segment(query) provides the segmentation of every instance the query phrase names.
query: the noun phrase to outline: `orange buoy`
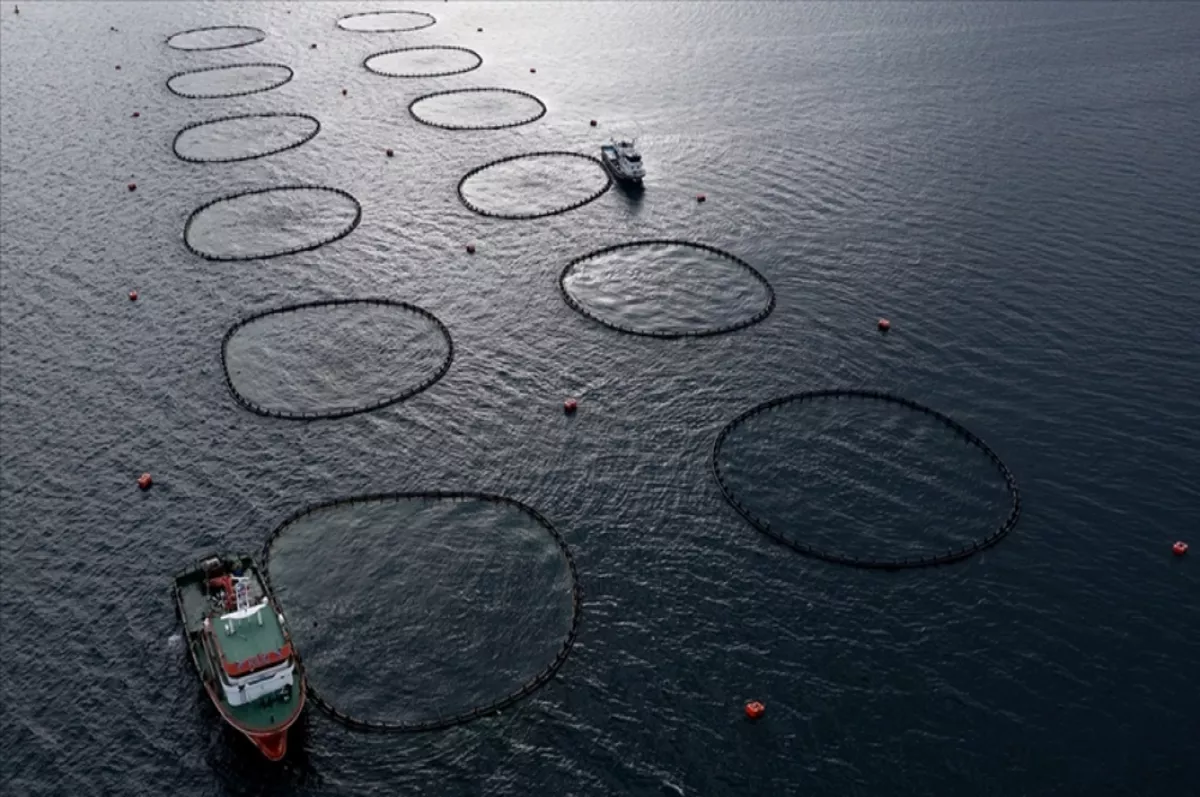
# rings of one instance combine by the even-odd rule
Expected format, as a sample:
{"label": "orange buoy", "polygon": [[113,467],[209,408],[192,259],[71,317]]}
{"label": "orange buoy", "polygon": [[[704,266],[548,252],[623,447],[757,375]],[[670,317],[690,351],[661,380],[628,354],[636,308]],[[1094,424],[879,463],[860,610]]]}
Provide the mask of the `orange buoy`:
{"label": "orange buoy", "polygon": [[136,183],[130,182],[127,187],[128,191],[132,192],[136,190],[137,186],[136,187]]}
{"label": "orange buoy", "polygon": [[564,410],[568,414],[576,412],[578,405],[578,401],[574,398],[566,398],[563,404]]}
{"label": "orange buoy", "polygon": [[706,200],[706,195],[702,193],[697,195],[695,200],[699,203],[704,203]]}
{"label": "orange buoy", "polygon": [[131,301],[137,301],[138,297],[138,293],[135,289],[129,292],[128,296]]}
{"label": "orange buoy", "polygon": [[390,158],[394,156],[394,154],[393,149],[389,148],[387,149],[386,150],[386,156]]}
{"label": "orange buoy", "polygon": [[882,318],[878,320],[877,325],[878,329],[883,332],[887,332],[890,328],[890,322],[887,318]]}
{"label": "orange buoy", "polygon": [[143,490],[149,489],[153,483],[152,478],[150,473],[143,473],[137,480],[138,487]]}
{"label": "orange buoy", "polygon": [[1178,541],[1173,544],[1172,549],[1173,553],[1177,556],[1182,556],[1186,554],[1189,546],[1184,541]]}
{"label": "orange buoy", "polygon": [[475,245],[471,244],[467,244],[465,248],[467,253],[471,254],[475,254],[476,249]]}
{"label": "orange buoy", "polygon": [[754,701],[746,704],[745,709],[746,716],[751,719],[759,719],[765,712],[765,706],[760,702]]}

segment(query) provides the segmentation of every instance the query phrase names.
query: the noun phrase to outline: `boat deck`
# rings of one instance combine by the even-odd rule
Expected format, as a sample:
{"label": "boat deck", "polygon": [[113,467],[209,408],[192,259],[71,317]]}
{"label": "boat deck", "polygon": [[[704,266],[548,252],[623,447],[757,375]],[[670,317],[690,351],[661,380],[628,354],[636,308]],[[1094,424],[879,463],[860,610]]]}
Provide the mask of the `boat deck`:
{"label": "boat deck", "polygon": [[212,627],[220,648],[227,662],[233,663],[240,662],[281,649],[285,643],[283,631],[275,612],[271,606],[267,605],[250,617],[234,620],[213,619]]}

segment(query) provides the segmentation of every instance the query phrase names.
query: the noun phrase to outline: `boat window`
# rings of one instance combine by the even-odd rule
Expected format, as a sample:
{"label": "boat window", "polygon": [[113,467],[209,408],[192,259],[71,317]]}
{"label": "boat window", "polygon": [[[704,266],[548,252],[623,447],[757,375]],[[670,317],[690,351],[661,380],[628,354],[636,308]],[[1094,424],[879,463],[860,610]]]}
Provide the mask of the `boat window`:
{"label": "boat window", "polygon": [[639,155],[630,155],[627,159],[633,162],[640,162],[641,160],[641,156]]}

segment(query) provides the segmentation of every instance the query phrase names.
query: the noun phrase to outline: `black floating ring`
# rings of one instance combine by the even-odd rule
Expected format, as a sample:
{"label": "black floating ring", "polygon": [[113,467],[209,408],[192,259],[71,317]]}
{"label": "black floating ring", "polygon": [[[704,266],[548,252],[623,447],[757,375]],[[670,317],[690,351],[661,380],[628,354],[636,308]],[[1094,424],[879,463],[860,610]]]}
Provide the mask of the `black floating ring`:
{"label": "black floating ring", "polygon": [[[221,196],[206,203],[193,210],[186,221],[183,236],[185,247],[193,254],[210,261],[229,262],[267,259],[292,254],[311,251],[349,235],[361,223],[362,211],[361,203],[350,193],[341,189],[324,186],[300,184],[263,188]],[[335,193],[351,200],[356,208],[355,217],[345,229],[326,239],[302,246],[284,250],[247,256],[218,256],[203,252],[195,248],[188,240],[188,232],[196,216],[214,204],[246,196],[272,192],[310,190]]]}
{"label": "black floating ring", "polygon": [[[192,163],[225,163],[245,161],[271,156],[301,146],[314,138],[321,131],[321,122],[315,117],[302,113],[278,112],[266,112],[264,113],[235,115],[222,117],[190,123],[178,131],[172,143],[173,153],[181,160]],[[186,132],[199,127],[234,120],[256,118],[276,118],[278,117],[302,118],[315,123],[315,128],[305,137],[293,143],[267,151],[251,155],[228,158],[196,158],[183,155],[178,148],[178,141]]]}
{"label": "black floating ring", "polygon": [[[413,119],[422,124],[447,130],[495,130],[516,127],[531,123],[543,117],[547,111],[545,104],[536,96],[527,92],[513,89],[497,87],[493,88],[483,87],[481,88],[468,88],[439,91],[426,94],[417,97],[409,103],[408,110]],[[474,92],[505,93],[517,95],[531,99],[538,104],[540,109],[535,115],[519,121],[487,125],[457,125],[434,122],[422,118],[414,111],[414,106],[423,101],[439,96],[468,93]]]}
{"label": "black floating ring", "polygon": [[[189,52],[199,52],[238,48],[252,45],[264,41],[267,35],[263,30],[252,26],[232,25],[220,25],[195,28],[172,34],[166,41],[167,46],[177,50]],[[213,30],[243,30],[252,31],[257,34],[257,38],[249,41],[232,44],[206,47],[196,47],[192,48],[182,47],[172,44],[172,40],[178,37],[194,33],[204,32]]]}
{"label": "black floating ring", "polygon": [[[367,71],[387,77],[402,78],[422,78],[450,76],[469,72],[479,68],[484,60],[476,51],[464,47],[444,45],[429,45],[398,48],[373,53],[365,57],[362,64]],[[369,61],[374,58],[395,53],[422,50],[441,50],[458,51],[468,53],[476,58],[476,63],[468,67],[442,72],[416,73],[396,73],[384,72],[373,68],[369,65]]]}
{"label": "black floating ring", "polygon": [[571,579],[572,611],[569,630],[554,658],[547,666],[517,689],[484,706],[475,707],[453,715],[414,722],[395,722],[362,720],[340,711],[317,691],[309,679],[307,692],[312,701],[337,722],[353,729],[390,733],[412,733],[442,730],[461,725],[499,712],[528,696],[552,680],[568,658],[577,638],[581,618],[583,595],[573,554],[559,531],[540,513],[515,499],[487,493],[434,491],[430,492],[400,492],[364,495],[330,500],[305,507],[293,513],[271,532],[264,544],[262,559],[264,578],[274,593],[269,569],[271,544],[293,522],[316,511],[336,506],[360,503],[419,499],[430,500],[488,501],[512,506],[529,515],[552,536],[567,564]]}
{"label": "black floating ring", "polygon": [[[567,304],[582,315],[606,327],[629,334],[664,339],[676,339],[690,337],[707,337],[726,333],[749,327],[762,321],[773,312],[776,304],[776,295],[769,281],[749,263],[730,253],[709,245],[688,241],[668,239],[649,239],[619,243],[598,249],[572,259],[560,273],[559,282],[560,292]],[[735,323],[713,328],[690,331],[670,332],[626,327],[597,316],[570,295],[565,283],[571,271],[579,264],[587,260],[613,251],[652,245],[669,245],[689,247],[702,250],[730,260],[744,269],[766,289],[769,301],[755,315]]]}
{"label": "black floating ring", "polygon": [[[376,33],[409,32],[424,29],[436,24],[437,20],[433,15],[424,12],[405,10],[385,10],[383,11],[363,12],[346,15],[336,20],[335,25],[339,29],[355,33]],[[427,22],[412,27],[386,28],[367,30],[358,30],[344,27],[341,23],[345,20],[359,17],[378,16],[397,13],[403,13],[426,18]]]}
{"label": "black floating ring", "polygon": [[[747,410],[730,421],[720,430],[714,443],[710,462],[713,475],[726,501],[752,526],[778,543],[807,556],[828,562],[860,568],[892,571],[948,564],[963,560],[997,543],[1017,525],[1021,509],[1020,493],[1014,475],[994,451],[979,437],[945,414],[906,398],[881,391],[840,388],[834,388],[797,393],[771,399]],[[970,444],[980,449],[997,468],[1004,480],[1010,499],[1010,509],[1005,519],[993,533],[960,548],[926,556],[898,559],[860,558],[817,548],[791,539],[771,528],[770,523],[756,516],[738,500],[722,475],[720,463],[721,447],[731,430],[749,418],[788,403],[823,398],[860,398],[894,403],[926,414],[940,421]]]}
{"label": "black floating ring", "polygon": [[[275,89],[289,82],[294,76],[294,72],[291,68],[284,64],[264,62],[251,62],[207,67],[179,72],[167,77],[166,86],[170,92],[178,96],[190,99],[220,99],[251,95],[268,91]],[[186,75],[212,71],[244,68],[246,67],[266,67],[281,68],[287,70],[287,77],[281,81],[268,86],[244,91],[222,94],[211,95],[203,94],[193,94],[179,91],[171,86],[171,80]]]}
{"label": "black floating ring", "polygon": [[[576,209],[596,200],[610,189],[613,183],[611,176],[600,160],[590,155],[567,151],[540,151],[509,156],[492,161],[473,168],[460,178],[456,189],[459,198],[463,205],[477,214],[493,218],[513,220],[529,220],[557,215]],[[463,185],[469,178],[486,169],[500,164],[517,160],[545,156],[564,156],[585,159],[597,165],[605,176],[606,182],[602,188],[585,198],[569,205],[543,212],[522,214],[505,214],[489,211],[476,206],[466,198],[463,192]]]}
{"label": "black floating ring", "polygon": [[[353,298],[349,299],[320,300],[283,306],[256,313],[243,318],[230,327],[223,336],[221,347],[221,362],[226,386],[234,400],[244,408],[262,416],[288,420],[323,420],[341,418],[376,410],[404,401],[424,391],[440,380],[450,368],[454,358],[454,344],[448,329],[441,320],[427,310],[411,303],[381,298]],[[228,348],[230,340],[242,327],[264,317],[318,307],[355,305],[354,304],[380,305],[400,308],[412,312],[429,320],[441,334],[446,344],[446,355],[436,371],[420,383],[399,393],[368,404],[327,411],[295,412],[264,407],[243,396],[234,386],[228,362]]]}

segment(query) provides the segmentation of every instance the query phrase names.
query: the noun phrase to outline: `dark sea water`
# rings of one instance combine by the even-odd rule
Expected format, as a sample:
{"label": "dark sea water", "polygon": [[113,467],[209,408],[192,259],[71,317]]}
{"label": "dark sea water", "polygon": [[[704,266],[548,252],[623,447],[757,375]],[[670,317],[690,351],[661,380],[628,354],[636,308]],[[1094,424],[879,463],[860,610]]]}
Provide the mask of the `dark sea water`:
{"label": "dark sea water", "polygon": [[[0,329],[1,655],[0,791],[14,795],[1164,795],[1200,795],[1200,4],[1160,3],[62,3],[0,3]],[[572,547],[585,595],[579,640],[555,681],[502,715],[439,734],[397,737],[353,733],[310,708],[282,765],[270,765],[218,720],[186,659],[169,593],[170,575],[213,548],[259,550],[273,528],[305,503],[363,492],[473,490],[510,496],[544,513]],[[280,593],[319,689],[347,707],[402,718],[500,691],[546,664],[564,635],[566,583],[550,542],[525,526],[465,510],[397,519],[348,519],[279,538]],[[1023,517],[1007,540],[960,565],[892,573],[860,571],[803,558],[750,528],[721,497],[709,468],[713,440],[727,419],[774,395],[840,385],[892,391],[943,411],[989,442],[1022,485]],[[1004,506],[993,485],[970,487],[977,451],[936,440],[883,406],[876,415],[777,416],[730,439],[745,485],[803,537],[867,551],[942,546],[987,530]],[[452,332],[455,361],[443,380],[406,402],[336,421],[298,422],[258,416],[235,404],[224,384],[220,339],[238,318],[285,304],[368,295],[409,302],[433,312]],[[675,238],[719,246],[755,266],[777,292],[773,314],[739,333],[666,341],[620,334],[573,311],[559,295],[558,274],[573,256],[633,238]],[[332,245],[280,258],[214,263],[184,248],[183,225],[193,209],[222,195],[293,183],[342,188],[363,204],[362,225]],[[537,149],[589,152],[619,134],[638,135],[648,171],[644,193],[614,189],[572,213],[526,222],[483,218],[461,205],[454,186],[473,166]],[[322,129],[309,143],[262,160],[197,164],[175,158],[172,139],[193,121],[270,111],[313,115]],[[501,86],[535,93],[549,110],[537,123],[499,131],[447,131],[415,123],[406,105],[431,90]],[[296,400],[339,396],[343,368],[386,391],[343,346],[294,350],[304,340],[329,341],[316,326],[258,340],[259,391],[282,379]],[[225,99],[182,99],[165,82],[186,69],[247,62],[284,63],[295,77],[273,91]],[[361,67],[371,53],[424,44],[473,48],[483,66],[452,78],[388,79]],[[184,52],[164,45],[176,31],[217,24],[259,26],[268,38],[243,49]],[[338,16],[381,8],[427,10],[438,24],[405,34],[337,30]],[[491,184],[488,202],[521,206],[548,192],[589,193],[567,170],[560,185]],[[297,205],[254,216],[309,231]],[[399,383],[420,378],[421,357],[397,351]],[[234,214],[229,236],[272,238]],[[260,151],[294,138],[264,122]],[[748,723],[741,707],[755,698],[768,706],[763,720]],[[240,131],[228,144],[234,156],[257,149]],[[207,229],[212,245],[254,246]],[[712,300],[704,291],[681,290],[671,301]],[[1174,540],[1191,540],[1192,554],[1172,557]],[[363,356],[386,361],[392,338]],[[410,62],[462,65],[424,53]]]}

